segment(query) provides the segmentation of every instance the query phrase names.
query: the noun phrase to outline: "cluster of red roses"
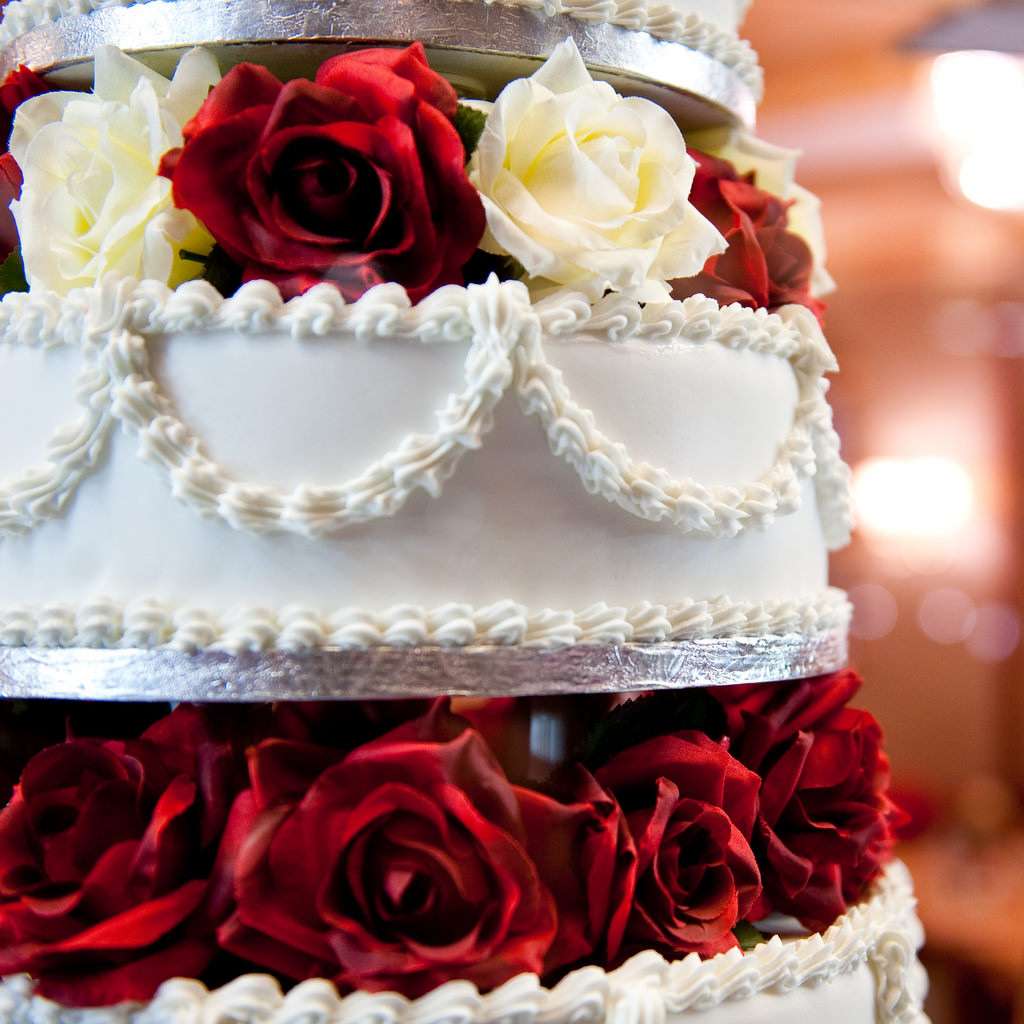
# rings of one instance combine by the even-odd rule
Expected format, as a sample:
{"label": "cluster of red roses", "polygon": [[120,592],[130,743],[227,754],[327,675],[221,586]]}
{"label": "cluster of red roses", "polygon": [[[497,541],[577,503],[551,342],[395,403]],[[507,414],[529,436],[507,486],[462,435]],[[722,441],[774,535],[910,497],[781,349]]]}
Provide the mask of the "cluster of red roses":
{"label": "cluster of red roses", "polygon": [[147,999],[173,975],[219,977],[256,968],[293,980],[325,976],[343,989],[396,990],[414,997],[455,976],[489,989],[526,970],[550,978],[580,963],[614,964],[640,948],[710,955],[737,945],[733,928],[774,911],[794,915],[812,929],[826,926],[862,893],[889,853],[894,812],[886,794],[888,766],[874,718],[845,706],[860,680],[847,672],[811,681],[706,691],[701,729],[675,727],[664,697],[653,696],[598,716],[599,741],[540,784],[520,778],[513,730],[524,704],[506,699],[454,712],[448,702],[388,702],[217,709],[181,706],[130,740],[70,738],[31,756],[0,819],[0,975],[29,972],[45,995],[75,1006]]}
{"label": "cluster of red roses", "polygon": [[[264,67],[242,63],[225,75],[184,130],[184,145],[164,156],[159,172],[171,180],[175,204],[192,212],[216,240],[220,257],[216,281],[221,288],[256,279],[274,280],[286,298],[330,281],[350,302],[381,282],[398,282],[415,302],[444,284],[464,284],[485,229],[484,208],[466,172],[467,148],[456,126],[461,109],[452,84],[431,69],[419,43],[402,50],[373,48],[343,54],[323,62],[313,80],[297,79],[283,83]],[[740,178],[728,162],[692,152],[699,166],[690,201],[720,230],[730,244],[725,254],[711,258],[700,276],[673,284],[677,297],[702,292],[722,302],[770,309],[796,302],[822,313],[810,287],[813,259],[810,249],[787,225],[788,203],[756,187],[751,176]],[[8,204],[21,193],[21,173],[6,148],[12,118],[20,102],[50,89],[44,80],[22,67],[0,86],[0,199],[0,258],[6,258],[18,243]]]}

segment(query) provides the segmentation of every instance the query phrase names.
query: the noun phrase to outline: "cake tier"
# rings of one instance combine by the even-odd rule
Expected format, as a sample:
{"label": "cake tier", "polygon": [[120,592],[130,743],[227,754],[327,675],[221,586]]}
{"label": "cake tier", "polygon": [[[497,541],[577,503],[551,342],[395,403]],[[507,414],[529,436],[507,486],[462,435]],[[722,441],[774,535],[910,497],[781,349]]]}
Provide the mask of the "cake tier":
{"label": "cake tier", "polygon": [[[922,943],[909,874],[899,862],[892,864],[869,898],[820,935],[784,940],[778,936],[746,953],[737,950],[703,961],[695,954],[670,964],[653,951],[640,954],[613,972],[590,966],[571,974],[551,990],[541,987],[535,975],[521,975],[485,996],[467,981],[451,981],[416,1001],[393,994],[357,993],[341,998],[329,982],[316,980],[302,983],[283,996],[276,981],[264,975],[244,976],[211,993],[198,981],[175,979],[164,984],[150,1005],[74,1011],[77,1024],[205,1024],[210,1021],[258,1019],[266,1024],[331,1021],[358,1024],[386,1021],[392,1024],[490,1024],[513,1020],[520,1024],[598,1024],[605,1021],[669,1021],[694,1018],[705,1024],[781,1024],[786,1021],[827,1021],[831,1024],[928,1024],[921,1005],[928,983],[916,954]],[[33,994],[30,979],[15,976],[0,984],[0,1013],[6,1019],[41,1024],[56,1020],[61,1008]]]}
{"label": "cake tier", "polygon": [[283,304],[274,285],[256,281],[226,301],[202,281],[177,289],[130,282],[58,296],[11,294],[2,303],[0,467],[0,638],[4,644],[252,649],[419,644],[523,644],[624,643],[820,630],[844,624],[847,602],[827,587],[827,549],[844,543],[849,531],[848,470],[840,460],[822,375],[834,362],[815,320],[800,306],[775,314],[719,305],[703,296],[651,306],[613,295],[595,305],[564,291],[532,305],[522,284],[487,285],[442,289],[413,307],[399,286],[382,286],[349,306],[327,285]]}
{"label": "cake tier", "polygon": [[742,0],[681,0],[672,4],[645,0],[612,0],[596,4],[586,0],[401,0],[385,5],[369,0],[348,0],[344,5],[318,6],[304,0],[153,0],[144,3],[53,0],[13,0],[0,23],[0,78],[24,64],[66,84],[89,85],[93,56],[100,45],[109,44],[139,56],[167,73],[184,50],[197,44],[217,53],[224,68],[241,60],[256,60],[286,77],[296,77],[351,43],[402,46],[416,39],[426,46],[433,67],[457,83],[463,95],[492,99],[509,80],[530,74],[565,38],[572,38],[597,76],[612,82],[622,93],[653,97],[690,127],[740,122],[751,124],[764,87],[756,52],[736,34]]}

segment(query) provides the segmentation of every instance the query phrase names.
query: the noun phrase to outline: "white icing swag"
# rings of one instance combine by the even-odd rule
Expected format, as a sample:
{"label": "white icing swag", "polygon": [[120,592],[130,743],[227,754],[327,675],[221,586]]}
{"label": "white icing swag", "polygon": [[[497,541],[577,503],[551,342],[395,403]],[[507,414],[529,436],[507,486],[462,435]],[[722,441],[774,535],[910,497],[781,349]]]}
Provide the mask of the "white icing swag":
{"label": "white icing swag", "polygon": [[[815,319],[802,307],[786,307],[777,314],[719,305],[703,296],[647,306],[613,295],[592,306],[582,294],[560,293],[532,308],[523,284],[492,279],[486,285],[442,288],[414,307],[398,284],[380,285],[349,306],[329,284],[284,303],[273,283],[254,281],[226,300],[207,282],[190,282],[173,291],[155,282],[112,279],[95,288],[76,289],[66,298],[48,292],[11,293],[0,304],[0,346],[78,347],[83,361],[75,392],[82,416],[53,435],[46,461],[0,483],[0,536],[23,533],[62,513],[81,479],[94,470],[115,420],[138,439],[138,454],[164,475],[174,496],[203,516],[217,516],[236,529],[252,533],[289,532],[312,538],[336,534],[349,525],[393,515],[417,489],[437,499],[466,451],[483,447],[497,401],[514,385],[524,412],[541,420],[553,453],[575,467],[584,488],[640,518],[670,523],[678,532],[716,538],[764,527],[800,507],[799,479],[814,477],[827,516],[822,523],[831,549],[845,544],[849,534],[848,468],[840,461],[822,376],[836,366]],[[206,454],[202,442],[180,418],[149,370],[148,340],[183,330],[214,335],[225,328],[254,336],[261,345],[281,336],[465,345],[464,388],[443,400],[433,435],[412,435],[354,479],[331,486],[299,486],[287,492],[261,482],[238,481]],[[611,345],[623,340],[680,341],[752,350],[788,361],[797,379],[800,399],[792,432],[780,442],[776,463],[760,478],[745,484],[707,486],[637,461],[624,445],[603,433],[592,414],[575,403],[561,373],[546,360],[544,338],[578,334],[606,338]]]}

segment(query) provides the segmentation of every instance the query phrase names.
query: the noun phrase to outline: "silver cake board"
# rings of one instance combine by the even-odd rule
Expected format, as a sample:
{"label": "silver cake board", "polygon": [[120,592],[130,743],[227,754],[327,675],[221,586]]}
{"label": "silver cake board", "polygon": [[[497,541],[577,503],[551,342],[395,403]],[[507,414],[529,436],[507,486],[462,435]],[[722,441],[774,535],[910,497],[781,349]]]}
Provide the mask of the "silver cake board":
{"label": "silver cake board", "polygon": [[81,15],[68,15],[22,34],[0,53],[0,79],[22,64],[79,87],[91,83],[92,57],[98,45],[110,44],[140,57],[165,74],[188,48],[199,45],[212,49],[226,67],[244,60],[257,60],[284,77],[310,74],[319,61],[347,46],[424,44],[435,69],[450,77],[465,95],[491,99],[512,78],[530,74],[565,38],[573,38],[594,74],[611,82],[621,91],[654,99],[689,127],[735,123],[753,124],[756,106],[754,94],[735,71],[704,53],[615,25],[472,0],[347,0],[319,3],[296,0],[151,0],[129,6],[111,6]]}
{"label": "silver cake board", "polygon": [[845,629],[810,634],[690,640],[673,643],[574,646],[552,651],[523,647],[410,648],[320,649],[297,653],[278,651],[238,653],[207,651],[192,654],[166,648],[125,649],[0,647],[0,697],[143,701],[244,702],[455,696],[534,696],[592,693],[615,693],[783,681],[825,674],[846,666],[848,651]]}

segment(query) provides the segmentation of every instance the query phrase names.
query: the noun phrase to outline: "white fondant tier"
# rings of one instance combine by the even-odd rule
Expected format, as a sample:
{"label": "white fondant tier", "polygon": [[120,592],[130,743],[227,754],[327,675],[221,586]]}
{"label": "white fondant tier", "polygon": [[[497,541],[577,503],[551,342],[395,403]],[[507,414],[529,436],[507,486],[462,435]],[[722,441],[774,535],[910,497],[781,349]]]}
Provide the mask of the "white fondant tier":
{"label": "white fondant tier", "polygon": [[[759,101],[763,91],[763,73],[756,53],[747,41],[738,36],[739,27],[751,0],[452,0],[452,3],[483,3],[522,8],[543,17],[567,16],[583,22],[612,25],[625,29],[645,32],[657,39],[678,43],[717,62],[734,73]],[[146,0],[13,0],[3,8],[0,24],[0,47],[7,46],[31,31],[55,23],[61,19],[113,8],[133,6]],[[458,47],[458,11],[453,11],[455,34],[450,36],[447,45]],[[210,0],[211,4],[231,3],[239,0]],[[217,40],[206,38],[208,44]]]}
{"label": "white fondant tier", "polygon": [[772,314],[718,305],[703,296],[647,308],[613,295],[593,307],[578,295],[559,294],[534,305],[517,282],[443,289],[412,308],[400,286],[382,286],[348,307],[328,285],[283,305],[274,286],[256,281],[227,301],[202,282],[178,289],[124,281],[60,297],[9,294],[0,310],[0,642],[70,646],[295,647],[327,645],[624,642],[811,630],[843,623],[846,600],[827,587],[827,548],[844,544],[849,532],[848,471],[840,459],[822,377],[835,363],[815,320],[800,306]]}
{"label": "white fondant tier", "polygon": [[[799,1021],[826,1021],[830,1024],[928,1024],[922,1005],[928,982],[916,955],[923,941],[908,871],[896,862],[878,883],[873,894],[820,935],[787,940],[776,937],[745,954],[737,950],[703,961],[695,954],[670,964],[655,952],[643,952],[612,973],[591,966],[570,974],[551,990],[543,988],[535,975],[521,975],[485,996],[467,981],[451,981],[416,1001],[393,994],[355,993],[342,998],[328,981],[305,981],[283,996],[277,982],[264,975],[244,976],[211,993],[197,981],[177,979],[165,983],[148,1006],[131,1005],[73,1012],[75,1024],[207,1024],[230,1021],[258,1021],[262,1024],[615,1024],[656,1024],[696,1016],[704,1024],[782,1024]],[[17,977],[0,982],[0,1018],[24,1024],[54,1024],[65,1019],[62,1008],[33,994],[30,979]]]}

